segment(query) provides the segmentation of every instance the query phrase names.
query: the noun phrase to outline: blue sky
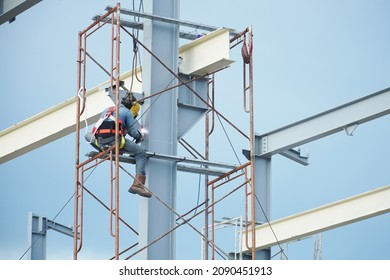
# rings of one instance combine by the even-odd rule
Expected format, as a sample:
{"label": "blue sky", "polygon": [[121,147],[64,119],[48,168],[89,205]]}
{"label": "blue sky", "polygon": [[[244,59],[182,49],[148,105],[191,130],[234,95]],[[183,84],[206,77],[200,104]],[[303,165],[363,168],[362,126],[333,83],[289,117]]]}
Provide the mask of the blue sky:
{"label": "blue sky", "polygon": [[[180,19],[212,25],[229,27],[240,31],[252,24],[254,42],[255,131],[261,134],[380,90],[389,87],[390,67],[390,19],[388,15],[390,3],[384,0],[277,1],[191,1],[181,0]],[[76,85],[77,33],[90,25],[92,16],[104,12],[107,3],[115,5],[116,1],[59,1],[42,2],[17,17],[14,23],[0,25],[0,56],[2,75],[1,130],[68,99],[77,94]],[[310,166],[303,167],[283,157],[274,156],[272,167],[272,208],[271,219],[276,219],[390,184],[387,161],[390,156],[390,117],[386,116],[358,127],[352,137],[339,133],[301,147],[310,150]],[[27,248],[27,215],[29,211],[53,219],[74,193],[75,136],[72,134],[1,165],[0,170],[0,259],[19,259]],[[323,233],[323,259],[390,259],[389,247],[390,215],[387,214]],[[238,48],[231,53],[231,58],[238,62],[216,76],[216,105],[218,110],[244,130],[248,132],[248,117],[242,112],[242,71],[241,58]],[[108,214],[90,198],[86,203],[86,243],[80,257],[87,259],[107,259],[113,255],[114,241],[108,237]],[[197,175],[178,173],[178,212],[184,212],[196,205],[199,179]],[[200,259],[200,236],[184,225],[177,232],[177,259]],[[51,259],[72,259],[73,240],[54,232],[48,232],[47,257]],[[238,163],[220,126],[216,125],[216,132],[211,141],[211,158],[215,161]],[[123,175],[121,193],[121,212],[137,227],[139,198],[126,194],[130,179]],[[100,166],[89,180],[87,186],[107,199],[108,167]],[[311,259],[313,254],[313,239],[289,244],[289,259]],[[216,213],[217,218],[242,215],[243,198],[234,197],[221,204]],[[202,150],[203,123],[199,123],[186,137]],[[73,199],[55,220],[66,225],[73,224]],[[239,155],[248,145],[247,141],[227,127],[233,145]],[[91,65],[87,84],[91,86],[99,84],[108,78]],[[105,57],[104,45],[94,42],[91,46],[98,57]],[[129,70],[132,62],[130,57],[123,61],[123,69]],[[123,1],[122,7],[132,8],[132,1]],[[135,242],[135,236],[125,236],[123,241]],[[201,228],[203,222],[200,218],[193,224]],[[83,153],[90,150],[87,145],[82,145]],[[220,237],[224,246],[230,242]],[[182,149],[178,154],[188,156]]]}

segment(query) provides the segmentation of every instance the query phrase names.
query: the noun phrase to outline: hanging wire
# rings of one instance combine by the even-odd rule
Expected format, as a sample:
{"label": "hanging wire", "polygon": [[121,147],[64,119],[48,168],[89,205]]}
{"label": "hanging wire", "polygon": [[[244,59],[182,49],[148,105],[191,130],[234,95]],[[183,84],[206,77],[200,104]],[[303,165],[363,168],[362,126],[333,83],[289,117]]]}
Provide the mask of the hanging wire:
{"label": "hanging wire", "polygon": [[280,242],[277,237],[275,232],[274,231],[269,219],[265,212],[263,207],[258,198],[256,194],[255,193],[255,197],[257,202],[260,207],[263,214],[265,218],[267,223],[271,230],[273,235],[274,235],[275,240],[276,240],[280,250],[281,251],[277,253],[282,253],[288,261],[288,258],[285,253]]}
{"label": "hanging wire", "polygon": [[[132,74],[131,80],[130,91],[132,91],[132,89],[134,81],[134,77],[136,78],[138,82],[142,83],[142,79],[139,78],[137,73],[136,71],[139,60],[140,65],[141,73],[142,76],[141,56],[137,44],[139,36],[139,31],[140,30],[132,28],[133,42],[133,55],[132,66],[132,70],[133,76]],[[139,4],[138,10],[139,12],[143,11],[143,1],[141,0]],[[134,22],[140,23],[140,18],[138,15],[138,17],[134,15]],[[135,1],[133,0],[132,7],[133,5],[133,10],[136,10],[135,5]]]}
{"label": "hanging wire", "polygon": [[[55,222],[57,218],[62,212],[74,197],[79,190],[81,186],[79,184],[78,188],[65,203],[57,213],[51,220],[54,222]],[[19,259],[20,260],[27,254],[29,250],[31,250],[34,245],[43,238],[43,235],[39,235],[39,236],[26,250]],[[96,169],[97,168],[97,164],[89,173],[86,177],[82,184],[83,186],[85,183]],[[109,150],[108,149],[102,157],[103,158],[107,156]],[[46,224],[46,228],[42,231],[45,232],[48,230],[48,224]]]}
{"label": "hanging wire", "polygon": [[[166,86],[164,90],[164,91],[160,92],[155,99],[151,102],[150,106],[143,111],[143,113],[135,120],[137,121],[141,119],[145,115],[147,111],[151,109],[151,108],[159,98],[163,92],[171,85],[175,78],[174,76],[171,80]],[[136,122],[133,124],[134,126]]]}
{"label": "hanging wire", "polygon": [[202,177],[200,173],[199,175],[198,186],[197,197],[197,201],[196,203],[197,207],[195,208],[194,215],[197,213],[198,205],[199,207],[200,197],[201,181],[201,177]]}
{"label": "hanging wire", "polygon": [[[54,217],[52,220],[54,222],[56,219],[62,212],[65,208],[70,202],[74,197],[76,193],[75,191],[72,196],[67,200],[63,206]],[[19,259],[20,260],[27,254],[29,250],[31,250],[34,245],[43,238],[43,235],[39,235],[37,239],[32,243],[22,255]],[[46,232],[48,229],[48,225],[46,222],[46,226],[43,232]]]}
{"label": "hanging wire", "polygon": [[218,119],[222,127],[226,137],[229,143],[231,148],[234,153],[237,160],[240,165],[242,165],[240,160],[235,149],[227,132],[220,118],[219,114],[217,114]]}
{"label": "hanging wire", "polygon": [[[227,132],[223,124],[219,113],[217,111],[217,114],[216,114],[223,130],[228,141],[233,152],[234,153],[237,160],[240,165],[242,165],[242,164],[235,149]],[[212,104],[211,109],[212,110],[216,112],[214,105],[214,101],[213,99],[212,101],[210,96],[208,96],[208,101]]]}
{"label": "hanging wire", "polygon": [[[138,79],[138,82],[142,83],[142,67],[141,54],[142,53],[138,52],[138,59],[140,67],[141,79],[138,77],[137,72],[136,75],[135,74],[137,81]],[[140,12],[144,12],[143,0],[140,1],[140,2],[138,11]],[[137,35],[137,40],[138,38],[138,33]]]}

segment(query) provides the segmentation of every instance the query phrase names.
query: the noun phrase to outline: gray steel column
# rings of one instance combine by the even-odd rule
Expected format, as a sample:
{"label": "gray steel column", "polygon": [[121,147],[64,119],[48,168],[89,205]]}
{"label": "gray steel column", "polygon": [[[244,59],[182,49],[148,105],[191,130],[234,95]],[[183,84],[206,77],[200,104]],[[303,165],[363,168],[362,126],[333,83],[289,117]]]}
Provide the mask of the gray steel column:
{"label": "gray steel column", "polygon": [[27,254],[27,259],[32,260],[46,260],[46,235],[47,229],[46,222],[46,218],[36,216],[31,211],[28,215],[28,245],[30,249]]}
{"label": "gray steel column", "polygon": [[[254,168],[255,176],[255,195],[256,193],[255,210],[256,216],[255,221],[262,224],[267,222],[267,217],[270,221],[271,209],[271,158],[262,158],[255,155],[255,164]],[[271,255],[270,247],[269,249],[260,250],[256,252],[256,260],[269,260]]]}
{"label": "gray steel column", "polygon": [[[142,145],[149,151],[170,155],[177,155],[177,100],[178,90],[174,89],[147,100],[142,110],[149,108],[143,119],[143,126],[150,131]],[[158,21],[144,20],[144,45],[171,69],[177,73],[177,67],[179,40],[179,26]],[[141,198],[139,218],[139,239],[140,249],[168,231],[175,225],[175,215],[154,197],[149,199]],[[147,177],[146,186],[162,200],[173,208],[176,208],[176,163],[168,161],[150,158],[147,165]],[[143,90],[146,96],[162,90],[177,83],[176,78],[148,53],[144,51],[143,66]],[[175,234],[171,233],[139,254],[141,259],[175,259]],[[149,0],[144,1],[145,13],[172,18],[179,18],[179,0]]]}

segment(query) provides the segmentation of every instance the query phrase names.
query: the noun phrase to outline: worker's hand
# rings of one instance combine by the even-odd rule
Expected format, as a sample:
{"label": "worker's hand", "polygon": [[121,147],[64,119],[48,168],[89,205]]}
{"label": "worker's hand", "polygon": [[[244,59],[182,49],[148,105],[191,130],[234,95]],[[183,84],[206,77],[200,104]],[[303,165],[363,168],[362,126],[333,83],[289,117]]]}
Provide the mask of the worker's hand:
{"label": "worker's hand", "polygon": [[144,139],[144,132],[143,134],[142,129],[139,129],[138,131],[140,136],[136,139],[135,143],[137,144],[141,143]]}

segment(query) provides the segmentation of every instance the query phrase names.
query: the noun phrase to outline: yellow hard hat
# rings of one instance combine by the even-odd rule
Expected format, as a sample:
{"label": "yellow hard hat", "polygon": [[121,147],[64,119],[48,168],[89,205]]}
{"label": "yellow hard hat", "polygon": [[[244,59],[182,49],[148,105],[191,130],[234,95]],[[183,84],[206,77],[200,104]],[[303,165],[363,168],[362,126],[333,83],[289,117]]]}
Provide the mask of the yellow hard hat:
{"label": "yellow hard hat", "polygon": [[140,109],[140,105],[136,100],[135,102],[134,100],[133,105],[130,110],[132,113],[135,119],[138,115],[138,113]]}

